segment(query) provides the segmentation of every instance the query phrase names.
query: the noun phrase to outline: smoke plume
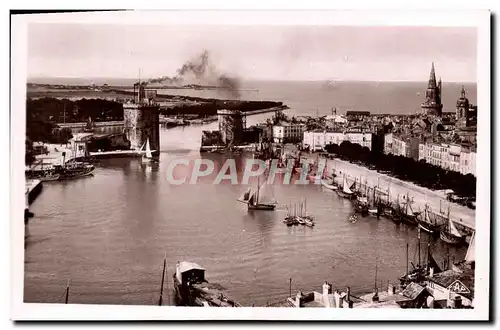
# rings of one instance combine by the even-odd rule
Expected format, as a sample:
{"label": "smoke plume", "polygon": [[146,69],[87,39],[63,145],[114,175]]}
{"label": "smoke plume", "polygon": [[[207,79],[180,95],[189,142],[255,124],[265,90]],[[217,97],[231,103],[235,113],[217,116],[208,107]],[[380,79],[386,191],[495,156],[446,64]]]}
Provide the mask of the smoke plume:
{"label": "smoke plume", "polygon": [[165,76],[148,80],[140,83],[145,86],[152,83],[159,84],[166,84],[180,86],[188,84],[199,85],[207,87],[215,87],[226,93],[235,99],[239,99],[239,81],[236,77],[232,77],[224,73],[221,73],[212,62],[208,51],[204,50],[201,54],[183,64],[177,71],[174,77]]}

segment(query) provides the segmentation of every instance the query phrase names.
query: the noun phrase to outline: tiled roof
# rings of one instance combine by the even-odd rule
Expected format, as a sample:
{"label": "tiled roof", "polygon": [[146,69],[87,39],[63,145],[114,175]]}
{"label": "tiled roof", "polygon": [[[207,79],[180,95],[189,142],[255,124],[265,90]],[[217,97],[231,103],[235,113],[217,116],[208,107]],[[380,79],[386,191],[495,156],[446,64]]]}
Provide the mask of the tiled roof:
{"label": "tiled roof", "polygon": [[465,286],[469,289],[470,293],[459,293],[462,295],[472,300],[474,296],[474,270],[470,269],[471,270],[464,270],[464,272],[459,272],[451,270],[444,271],[433,275],[433,277],[429,277],[428,280],[433,282],[443,287],[447,288],[451,285],[457,280],[461,282]]}

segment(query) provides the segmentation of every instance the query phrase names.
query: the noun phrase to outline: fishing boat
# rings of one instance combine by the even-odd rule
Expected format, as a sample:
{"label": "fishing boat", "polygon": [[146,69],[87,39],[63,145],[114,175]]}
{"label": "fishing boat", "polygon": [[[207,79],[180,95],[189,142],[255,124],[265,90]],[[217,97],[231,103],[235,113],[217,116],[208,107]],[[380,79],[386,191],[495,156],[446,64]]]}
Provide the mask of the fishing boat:
{"label": "fishing boat", "polygon": [[59,180],[60,174],[55,172],[53,171],[55,170],[29,170],[25,172],[25,175],[27,179],[36,179],[40,180],[44,182],[55,181]]}
{"label": "fishing boat", "polygon": [[325,167],[321,181],[322,186],[330,190],[336,191],[338,188],[337,184],[336,184],[334,179],[336,175],[335,174],[335,170],[332,174],[331,178],[327,178],[326,172],[327,170],[327,163],[325,166]]}
{"label": "fishing boat", "polygon": [[376,215],[376,216],[381,214],[380,209],[379,207],[370,207],[372,208],[368,208],[367,213],[368,211],[368,214],[372,215]]}
{"label": "fishing boat", "polygon": [[414,212],[412,209],[411,204],[413,203],[413,199],[410,200],[409,196],[407,194],[403,199],[403,201],[404,207],[400,209],[399,215],[402,221],[403,221],[409,224],[416,225],[418,224],[418,216],[422,213],[418,211]]}
{"label": "fishing boat", "polygon": [[72,162],[74,163],[69,163],[62,166],[58,165],[55,166],[57,172],[58,172],[59,176],[58,180],[68,180],[92,175],[92,174],[95,169],[94,165],[82,162]]}
{"label": "fishing boat", "polygon": [[149,139],[148,137],[147,139],[144,146],[144,154],[142,157],[142,163],[144,164],[148,164],[152,162],[153,160],[152,152],[150,148],[150,144]]}
{"label": "fishing boat", "polygon": [[257,187],[255,191],[250,190],[237,200],[247,204],[249,210],[274,210],[277,204],[277,203],[274,199],[267,196],[264,192],[264,187],[266,186],[265,181],[261,186],[260,182],[260,178],[258,177]]}
{"label": "fishing boat", "polygon": [[225,295],[221,290],[221,286],[217,284],[208,282],[205,278],[205,269],[196,263],[183,261],[177,264],[176,271],[173,275],[175,302],[177,306],[213,307],[242,307],[241,305]]}
{"label": "fishing boat", "polygon": [[434,235],[438,233],[439,233],[439,227],[436,223],[431,220],[428,214],[428,206],[426,205],[424,212],[423,219],[418,219],[418,227],[430,234]]}
{"label": "fishing boat", "polygon": [[297,216],[297,220],[299,224],[305,225],[311,227],[315,226],[314,225],[314,217],[311,215],[307,214],[307,206],[306,199],[304,199],[301,203],[299,209],[299,215]]}
{"label": "fishing boat", "polygon": [[464,238],[463,237],[457,229],[451,219],[448,219],[448,224],[444,226],[443,227],[440,233],[440,239],[445,242],[449,244],[456,245],[463,243]]}
{"label": "fishing boat", "polygon": [[344,176],[342,189],[338,189],[337,192],[341,197],[349,199],[355,199],[356,197],[355,193],[351,189],[352,185],[351,187],[348,186]]}
{"label": "fishing boat", "polygon": [[37,179],[44,182],[53,181],[57,181],[61,175],[56,171],[56,168],[51,164],[44,166],[43,161],[39,161],[38,163],[33,166],[29,169],[25,171],[25,177],[28,179]]}
{"label": "fishing boat", "polygon": [[363,196],[357,196],[356,199],[355,207],[355,211],[362,214],[368,214],[368,198]]}
{"label": "fishing boat", "polygon": [[308,218],[304,219],[305,223],[306,226],[311,227],[315,226],[314,221],[311,219],[306,219]]}

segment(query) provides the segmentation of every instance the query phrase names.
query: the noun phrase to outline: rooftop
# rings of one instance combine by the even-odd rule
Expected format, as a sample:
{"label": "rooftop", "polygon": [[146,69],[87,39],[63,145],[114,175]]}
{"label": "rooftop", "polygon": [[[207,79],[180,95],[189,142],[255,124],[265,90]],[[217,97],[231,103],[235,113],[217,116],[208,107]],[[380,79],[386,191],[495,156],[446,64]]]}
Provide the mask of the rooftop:
{"label": "rooftop", "polygon": [[178,266],[181,273],[195,269],[200,270],[205,270],[204,268],[197,264],[192,262],[182,261]]}
{"label": "rooftop", "polygon": [[448,270],[433,275],[432,277],[428,277],[428,280],[437,284],[443,287],[448,288],[454,292],[458,293],[472,300],[474,296],[474,269],[465,269],[462,273],[454,270]]}

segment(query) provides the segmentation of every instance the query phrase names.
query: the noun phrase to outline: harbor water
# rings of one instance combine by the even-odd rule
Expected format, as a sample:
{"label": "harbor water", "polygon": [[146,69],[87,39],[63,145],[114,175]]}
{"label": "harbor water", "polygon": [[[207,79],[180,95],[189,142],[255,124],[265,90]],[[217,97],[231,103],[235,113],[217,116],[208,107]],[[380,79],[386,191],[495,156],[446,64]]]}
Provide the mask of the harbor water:
{"label": "harbor water", "polygon": [[[287,297],[289,293],[289,279],[292,278],[292,294],[299,291],[321,290],[322,283],[327,279],[335,288],[344,289],[349,286],[354,294],[368,293],[373,289],[376,269],[379,288],[385,289],[389,280],[393,284],[406,270],[406,247],[408,243],[410,264],[418,262],[417,229],[383,218],[365,217],[353,224],[348,219],[353,210],[353,204],[318,185],[273,185],[270,189],[279,203],[275,211],[248,211],[245,205],[235,200],[249,187],[224,180],[218,185],[213,184],[213,178],[200,179],[197,184],[172,185],[167,179],[166,168],[171,159],[181,157],[192,159],[207,157],[222,165],[228,156],[217,154],[200,155],[199,150],[202,129],[216,129],[218,123],[161,130],[161,149],[159,165],[142,165],[139,159],[114,159],[100,160],[93,176],[67,182],[47,182],[43,192],[29,209],[36,214],[26,229],[24,302],[63,303],[66,285],[70,279],[69,303],[154,305],[158,302],[164,255],[167,257],[167,277],[165,292],[171,299],[172,277],[177,261],[194,261],[205,267],[208,281],[222,284],[226,293],[241,304],[261,306]],[[421,232],[421,259],[425,260],[428,241],[439,264],[449,257],[450,261],[464,259],[466,247],[454,248]],[[300,202],[304,197],[307,201],[307,211],[316,217],[316,227],[287,227],[282,221],[287,212],[285,206]],[[249,124],[262,121],[271,114],[262,114],[247,118]],[[242,155],[235,160],[239,164],[248,156]]]}

